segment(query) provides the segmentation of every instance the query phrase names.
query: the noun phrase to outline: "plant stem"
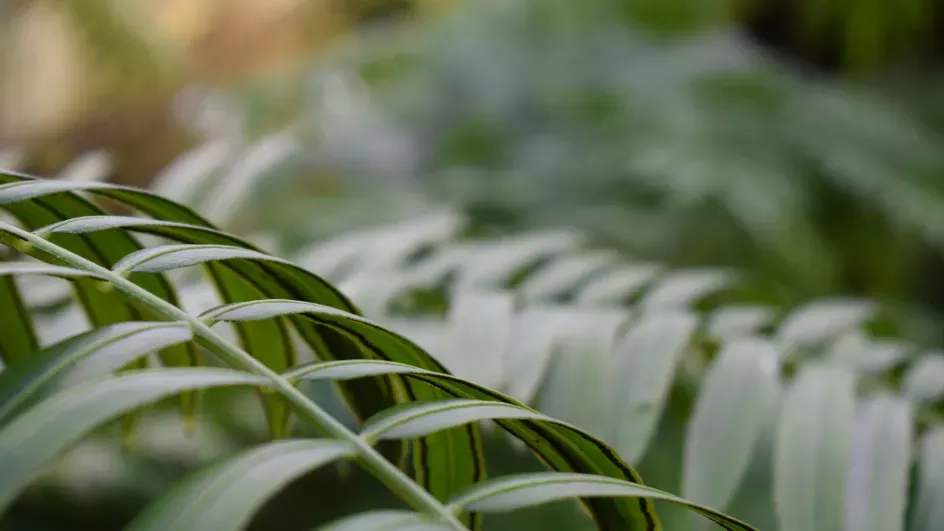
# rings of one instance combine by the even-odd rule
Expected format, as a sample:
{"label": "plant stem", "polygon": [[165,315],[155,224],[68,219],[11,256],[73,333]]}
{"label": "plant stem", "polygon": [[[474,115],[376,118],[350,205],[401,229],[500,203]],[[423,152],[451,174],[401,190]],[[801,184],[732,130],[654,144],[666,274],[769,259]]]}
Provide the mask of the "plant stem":
{"label": "plant stem", "polygon": [[228,342],[200,320],[114,272],[32,233],[0,221],[0,230],[12,234],[28,243],[74,267],[100,275],[114,288],[171,320],[186,322],[204,346],[232,366],[269,379],[272,387],[280,393],[294,408],[297,414],[331,437],[348,442],[354,447],[365,467],[390,488],[401,495],[414,509],[436,515],[446,524],[458,531],[468,531],[450,510],[396,466],[389,462],[368,443],[307,397],[280,375],[267,367],[244,350]]}

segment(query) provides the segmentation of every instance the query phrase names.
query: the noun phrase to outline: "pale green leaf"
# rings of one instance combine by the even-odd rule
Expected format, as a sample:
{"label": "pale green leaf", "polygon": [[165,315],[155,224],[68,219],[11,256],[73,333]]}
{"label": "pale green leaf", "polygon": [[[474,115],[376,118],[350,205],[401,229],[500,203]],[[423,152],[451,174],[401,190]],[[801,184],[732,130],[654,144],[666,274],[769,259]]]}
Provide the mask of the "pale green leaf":
{"label": "pale green leaf", "polygon": [[642,457],[654,432],[670,391],[677,366],[690,344],[697,322],[693,315],[681,311],[647,312],[633,325],[627,335],[617,346],[614,359],[607,369],[608,376],[605,389],[608,404],[612,405],[610,419],[618,431],[613,444],[627,460],[634,462]]}
{"label": "pale green leaf", "polygon": [[443,350],[443,362],[454,374],[487,387],[499,388],[504,377],[503,359],[508,351],[512,330],[514,311],[514,301],[511,293],[496,291],[463,291],[453,293],[448,318],[449,328],[448,347]]}
{"label": "pale green leaf", "polygon": [[[229,305],[211,310],[203,315],[203,320],[209,324],[219,320],[250,320],[285,315],[295,315],[342,331],[371,354],[404,364],[413,365],[431,372],[404,373],[411,380],[430,383],[443,392],[424,395],[421,400],[442,399],[442,394],[457,398],[491,400],[519,405],[511,399],[494,391],[441,372],[443,368],[424,351],[408,340],[362,317],[322,305],[286,300],[268,300]],[[524,419],[509,419],[496,422],[503,428],[528,445],[551,469],[569,472],[592,473],[625,479],[632,482],[640,481],[639,476],[607,444],[572,426]],[[588,502],[587,508],[595,517],[611,526],[624,526],[658,521],[650,503],[644,500],[629,502],[622,500]],[[474,437],[463,441],[454,441],[454,449],[462,451],[463,463],[476,454],[477,442]],[[410,387],[415,392],[422,391],[424,387]]]}
{"label": "pale green leaf", "polygon": [[909,475],[911,463],[911,448],[913,433],[913,416],[910,404],[904,399],[888,395],[880,395],[869,398],[861,404],[854,423],[850,466],[845,495],[845,529],[849,531],[903,531],[908,500]]}
{"label": "pale green leaf", "polygon": [[93,273],[67,267],[51,265],[40,262],[4,262],[0,264],[0,276],[40,275],[67,278],[96,278],[100,280],[101,276]]}
{"label": "pale green leaf", "polygon": [[770,325],[773,321],[774,315],[773,310],[769,308],[750,306],[726,306],[712,312],[706,325],[708,335],[712,338],[719,341],[726,341],[738,338],[758,335],[762,329]]}
{"label": "pale green leaf", "polygon": [[927,353],[917,360],[906,373],[903,388],[905,395],[917,403],[921,404],[933,402],[944,397],[944,353],[939,352]]}
{"label": "pale green leaf", "polygon": [[[581,426],[597,436],[606,439],[611,434],[612,419],[606,416],[613,409],[605,392],[600,392],[600,388],[605,386],[611,371],[614,347],[619,330],[629,318],[625,312],[606,308],[576,308],[571,312],[570,319],[557,330],[551,364],[545,376],[537,400],[540,410],[555,418]],[[599,391],[587,393],[586,389],[595,389]]]}
{"label": "pale green leaf", "polygon": [[129,254],[113,266],[113,271],[120,274],[125,274],[134,272],[151,273],[157,273],[191,266],[207,262],[235,259],[242,259],[280,262],[284,261],[270,255],[250,249],[230,246],[208,244],[204,245],[174,244],[148,248]]}
{"label": "pale green leaf", "polygon": [[687,270],[670,273],[660,278],[649,290],[643,298],[642,304],[645,309],[668,309],[689,307],[705,297],[727,287],[733,280],[732,274],[726,271],[714,270]]}
{"label": "pale green leaf", "polygon": [[82,385],[60,393],[29,409],[0,430],[0,467],[3,471],[0,481],[0,514],[23,488],[43,470],[43,466],[94,428],[124,413],[172,394],[188,390],[237,385],[265,385],[267,381],[255,376],[231,370],[203,368],[174,368],[129,373]]}
{"label": "pale green leaf", "polygon": [[793,311],[779,326],[776,338],[786,353],[796,348],[812,348],[820,346],[845,332],[858,326],[870,318],[875,312],[874,304],[863,301],[836,299],[838,300],[817,300]]}
{"label": "pale green leaf", "polygon": [[151,182],[149,188],[156,193],[164,197],[189,205],[194,205],[208,183],[218,172],[223,167],[233,150],[233,146],[228,142],[220,140],[209,141],[179,156],[157,174]]}
{"label": "pale green leaf", "polygon": [[775,414],[780,387],[779,355],[768,341],[744,337],[726,345],[705,376],[688,428],[685,444],[683,478],[683,496],[692,501],[720,509],[727,507],[740,485],[771,416]]}
{"label": "pale green leaf", "polygon": [[0,374],[0,424],[8,419],[10,415],[36,397],[48,383],[59,377],[58,385],[69,385],[114,371],[142,356],[190,340],[192,336],[189,326],[185,323],[163,322],[128,322],[106,326],[46,348],[10,366]]}
{"label": "pale green leaf", "polygon": [[246,209],[251,206],[251,202],[258,191],[261,181],[271,176],[285,166],[298,152],[300,147],[297,140],[287,133],[280,132],[265,136],[243,150],[220,180],[220,185],[214,188],[213,193],[207,195],[200,210],[210,220],[222,227],[231,226]]}
{"label": "pale green leaf", "polygon": [[880,374],[903,362],[911,349],[906,345],[889,341],[878,341],[867,337],[863,332],[853,331],[844,335],[833,344],[827,353],[829,361],[849,368],[857,372],[865,374]]}
{"label": "pale green leaf", "polygon": [[499,419],[529,419],[553,421],[541,413],[512,404],[481,400],[453,399],[435,402],[412,403],[399,405],[378,414],[367,420],[362,428],[362,437],[370,441],[421,437],[446,429],[484,420]]}
{"label": "pale green leaf", "polygon": [[[455,508],[478,512],[505,512],[555,501],[575,498],[618,497],[643,498],[665,501],[682,506],[699,513],[729,530],[753,530],[751,526],[706,507],[653,488],[617,479],[583,474],[558,473],[548,472],[498,478],[476,486],[462,496],[454,500],[450,505]],[[651,526],[646,529],[657,529]]]}
{"label": "pale green leaf", "polygon": [[593,278],[582,287],[576,297],[577,302],[583,304],[593,304],[616,303],[624,302],[630,297],[653,280],[662,270],[660,266],[645,264],[623,266]]}
{"label": "pale green leaf", "polygon": [[471,254],[461,268],[456,282],[459,288],[478,288],[502,286],[508,282],[512,276],[526,268],[534,265],[540,261],[573,249],[580,243],[581,238],[572,232],[561,231],[559,232],[546,232],[517,236],[494,242],[480,248],[478,252]]}
{"label": "pale green leaf", "polygon": [[851,373],[839,367],[813,364],[802,368],[796,380],[787,392],[777,429],[774,452],[774,500],[782,531],[833,531],[843,528],[844,499],[851,444],[853,419],[855,414],[855,381]]}
{"label": "pale green leaf", "polygon": [[618,253],[606,251],[597,251],[593,252],[583,252],[557,257],[547,264],[542,266],[521,283],[518,289],[521,295],[527,300],[544,300],[553,299],[571,293],[583,283],[594,276],[613,266],[618,260]]}
{"label": "pale green leaf", "polygon": [[525,403],[531,403],[547,373],[551,361],[554,345],[573,327],[580,321],[582,313],[571,306],[528,306],[514,315],[512,321],[510,344],[504,358],[504,383],[508,394]]}
{"label": "pale green leaf", "polygon": [[938,531],[944,528],[944,497],[944,427],[937,427],[925,433],[922,439],[920,451],[917,494],[911,517],[911,531]]}
{"label": "pale green leaf", "polygon": [[168,492],[147,508],[127,527],[127,531],[166,530],[174,529],[187,530],[237,531],[245,528],[253,516],[266,501],[291,482],[314,469],[336,460],[355,455],[353,447],[347,443],[339,441],[310,439],[273,442],[250,450],[219,465],[198,473]]}
{"label": "pale green leaf", "polygon": [[418,252],[433,245],[444,242],[457,234],[465,222],[464,217],[451,209],[445,209],[432,212],[420,217],[386,227],[373,233],[368,245],[365,246],[364,267],[384,269],[402,267]]}

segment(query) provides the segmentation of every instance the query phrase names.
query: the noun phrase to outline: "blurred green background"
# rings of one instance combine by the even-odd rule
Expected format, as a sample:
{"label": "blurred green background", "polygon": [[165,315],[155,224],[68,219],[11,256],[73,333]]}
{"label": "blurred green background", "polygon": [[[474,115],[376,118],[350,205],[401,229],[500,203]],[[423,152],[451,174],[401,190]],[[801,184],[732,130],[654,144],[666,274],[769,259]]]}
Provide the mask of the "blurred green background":
{"label": "blurred green background", "polygon": [[[724,268],[742,276],[725,301],[789,310],[820,297],[872,299],[880,309],[868,331],[931,351],[944,345],[941,316],[944,312],[944,44],[944,3],[936,0],[476,0],[1,0],[0,10],[0,166],[52,177],[97,178],[154,189],[195,206],[226,229],[248,235],[281,255],[305,257],[314,244],[350,231],[417,218],[446,206],[468,219],[455,237],[485,239],[540,229],[572,228],[587,236],[589,246],[672,269]],[[0,529],[118,529],[145,501],[196,466],[263,436],[256,404],[221,395],[208,403],[205,422],[188,438],[171,412],[143,424],[134,447],[122,450],[108,433],[75,449]],[[258,518],[255,529],[300,530],[371,503],[394,503],[380,486],[355,469],[321,471],[289,489]],[[649,483],[678,493],[681,447],[695,392],[680,383],[674,388],[656,437],[638,468]],[[582,529],[588,525],[571,503],[493,519],[490,529]],[[765,529],[775,528],[768,499],[748,486],[769,483],[763,465],[744,486],[732,512]],[[423,289],[401,298],[400,316],[441,316],[449,302],[437,290]],[[496,436],[487,452],[496,474],[539,466]],[[667,529],[685,529],[688,521],[669,518]],[[328,388],[311,391],[336,402]]]}

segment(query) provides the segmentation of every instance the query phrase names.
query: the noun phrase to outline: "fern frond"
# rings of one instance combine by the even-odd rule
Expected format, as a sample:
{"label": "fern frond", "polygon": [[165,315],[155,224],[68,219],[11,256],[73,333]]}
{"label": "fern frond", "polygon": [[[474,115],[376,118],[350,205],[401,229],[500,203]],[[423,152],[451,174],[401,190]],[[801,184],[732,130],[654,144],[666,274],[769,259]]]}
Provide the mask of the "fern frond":
{"label": "fern frond", "polygon": [[[0,510],[6,509],[40,472],[43,465],[97,427],[170,395],[226,386],[257,388],[272,417],[274,407],[285,407],[323,435],[324,439],[288,439],[261,446],[196,476],[166,494],[132,524],[132,529],[238,529],[282,486],[311,469],[343,459],[355,460],[420,514],[447,529],[478,528],[481,513],[567,497],[578,497],[601,529],[660,529],[652,501],[659,498],[693,508],[728,529],[754,529],[738,520],[651,488],[636,488],[642,479],[611,447],[576,426],[547,417],[495,391],[449,374],[440,362],[409,339],[359,315],[356,307],[335,287],[310,272],[218,230],[188,208],[144,191],[92,181],[43,181],[7,172],[0,174],[0,207],[13,214],[20,226],[0,221],[0,240],[16,252],[39,261],[4,265],[4,275],[41,274],[69,279],[94,330],[38,352],[22,354],[23,340],[3,352],[5,366],[0,382],[4,398],[0,428],[0,459],[5,473],[0,483]],[[485,483],[478,422],[490,419],[523,442],[555,472],[551,475],[501,483]],[[174,286],[165,273],[199,264],[219,290],[222,303],[197,316],[182,309]],[[362,424],[354,431],[297,388],[299,381],[321,378],[337,382]],[[380,440],[413,440],[416,474],[413,479],[383,454]],[[285,331],[290,326],[322,362],[297,367]],[[82,195],[117,201],[148,217],[108,216]],[[127,365],[157,350],[164,367],[127,369]],[[2,311],[28,317],[29,311],[12,302],[19,286],[7,283],[10,295]],[[146,233],[177,242],[144,248],[132,234]],[[241,346],[216,332],[213,325],[223,322],[235,325]],[[204,351],[229,368],[199,367],[209,361]],[[274,423],[273,436],[287,437],[287,425]],[[543,492],[538,499],[519,494],[537,487]],[[25,329],[28,319],[10,322]]]}

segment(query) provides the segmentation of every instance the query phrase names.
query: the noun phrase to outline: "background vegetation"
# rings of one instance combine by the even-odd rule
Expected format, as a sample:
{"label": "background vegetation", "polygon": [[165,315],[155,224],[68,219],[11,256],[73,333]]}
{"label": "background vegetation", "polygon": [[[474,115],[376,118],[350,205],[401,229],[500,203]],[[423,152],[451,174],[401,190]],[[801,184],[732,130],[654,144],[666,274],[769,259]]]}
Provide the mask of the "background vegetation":
{"label": "background vegetation", "polygon": [[[73,179],[105,179],[144,186],[194,206],[214,222],[335,281],[369,315],[417,340],[457,374],[501,390],[554,416],[577,423],[615,446],[652,485],[724,509],[762,529],[937,529],[941,488],[942,343],[944,210],[944,111],[940,99],[940,3],[931,0],[834,2],[645,0],[422,2],[146,2],[80,2],[33,0],[4,4],[5,69],[0,134],[6,167]],[[170,410],[143,417],[131,451],[107,434],[80,444],[20,507],[18,517],[53,530],[79,521],[117,529],[146,502],[189,470],[261,438],[265,422],[247,417],[243,403],[221,400],[188,439]],[[379,488],[354,470],[330,470],[307,477],[274,500],[257,521],[258,529],[306,529],[315,524],[297,499],[337,495],[325,518],[363,508],[336,487],[339,473],[353,493]],[[34,282],[25,292],[51,342],[83,328],[59,287]],[[587,524],[572,504],[492,519],[493,529],[576,529]],[[532,470],[536,465],[498,436],[488,438],[496,472]],[[189,278],[185,298],[197,311],[210,307],[210,289]],[[686,514],[666,511],[668,530],[690,526]],[[342,412],[327,386],[316,395]]]}

